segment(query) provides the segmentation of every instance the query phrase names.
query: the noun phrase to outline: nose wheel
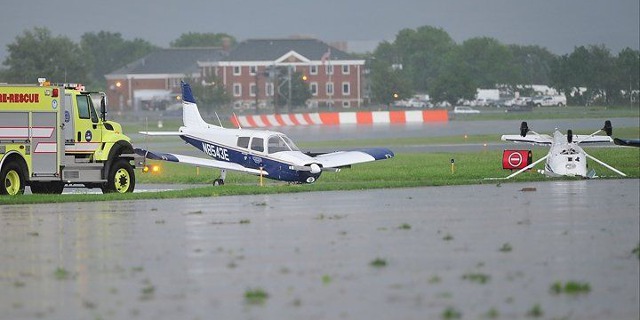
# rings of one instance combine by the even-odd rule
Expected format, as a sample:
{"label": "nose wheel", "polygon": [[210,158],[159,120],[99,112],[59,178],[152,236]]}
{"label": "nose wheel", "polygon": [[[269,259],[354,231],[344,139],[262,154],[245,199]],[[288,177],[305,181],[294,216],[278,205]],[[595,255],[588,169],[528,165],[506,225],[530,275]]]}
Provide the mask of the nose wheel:
{"label": "nose wheel", "polygon": [[220,177],[220,178],[214,180],[213,182],[213,186],[220,186],[224,185],[224,181],[226,177],[226,170],[222,169],[221,168]]}

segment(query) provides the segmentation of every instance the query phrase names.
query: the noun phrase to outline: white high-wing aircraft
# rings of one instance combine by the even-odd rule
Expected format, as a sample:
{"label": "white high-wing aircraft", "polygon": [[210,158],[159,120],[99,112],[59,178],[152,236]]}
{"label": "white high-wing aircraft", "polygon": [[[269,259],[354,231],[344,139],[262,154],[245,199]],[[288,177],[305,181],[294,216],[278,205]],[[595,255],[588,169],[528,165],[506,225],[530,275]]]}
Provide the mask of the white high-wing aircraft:
{"label": "white high-wing aircraft", "polygon": [[155,152],[142,149],[135,149],[136,153],[149,159],[185,163],[193,165],[217,168],[221,170],[220,178],[214,180],[214,185],[223,185],[227,170],[242,172],[266,177],[272,179],[297,183],[313,183],[318,179],[323,171],[330,171],[337,172],[342,168],[355,164],[392,158],[395,154],[387,148],[372,148],[349,151],[340,151],[323,154],[305,154],[283,133],[265,130],[229,129],[207,123],[203,119],[199,112],[189,84],[182,82],[183,124],[177,132],[139,132],[146,135],[155,136],[178,136],[187,143],[200,150],[213,159],[209,159],[169,153]]}
{"label": "white high-wing aircraft", "polygon": [[[566,136],[556,129],[552,136],[544,134],[539,134],[529,129],[526,122],[522,122],[520,130],[520,135],[502,135],[501,141],[508,141],[530,143],[538,145],[549,145],[550,149],[547,155],[510,175],[504,179],[509,179],[527,170],[532,168],[539,163],[546,160],[545,169],[538,171],[550,177],[567,176],[575,176],[587,178],[591,178],[595,177],[595,170],[588,170],[587,161],[587,157],[622,176],[627,176],[624,173],[586,153],[579,145],[581,144],[594,143],[612,142],[611,136],[612,130],[611,122],[607,119],[603,128],[589,135],[575,135],[569,129]],[[602,136],[596,135],[602,131],[606,131],[607,136]],[[533,135],[527,135],[530,131]]]}

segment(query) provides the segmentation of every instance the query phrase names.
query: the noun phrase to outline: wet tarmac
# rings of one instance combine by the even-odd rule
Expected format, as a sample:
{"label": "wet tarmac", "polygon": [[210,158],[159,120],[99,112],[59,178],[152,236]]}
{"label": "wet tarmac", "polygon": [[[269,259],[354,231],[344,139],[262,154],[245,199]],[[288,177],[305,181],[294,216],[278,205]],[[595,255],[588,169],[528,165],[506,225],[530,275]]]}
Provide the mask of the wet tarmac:
{"label": "wet tarmac", "polygon": [[[520,319],[536,317],[547,319],[639,319],[639,257],[632,252],[639,244],[639,179],[619,180],[559,181],[360,191],[157,200],[0,206],[0,319],[402,319],[481,318]],[[573,294],[552,292],[551,287],[556,282],[586,284],[590,288]]]}

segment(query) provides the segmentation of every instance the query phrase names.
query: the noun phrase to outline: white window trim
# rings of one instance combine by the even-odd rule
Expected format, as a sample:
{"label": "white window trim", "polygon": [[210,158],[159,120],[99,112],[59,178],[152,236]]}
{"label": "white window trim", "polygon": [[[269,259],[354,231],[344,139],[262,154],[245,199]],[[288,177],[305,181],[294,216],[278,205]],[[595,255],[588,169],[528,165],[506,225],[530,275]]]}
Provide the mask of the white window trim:
{"label": "white window trim", "polygon": [[233,75],[238,76],[242,74],[242,67],[240,66],[234,66],[233,69]]}
{"label": "white window trim", "polygon": [[249,92],[251,97],[255,97],[256,95],[256,90],[257,88],[255,83],[250,83]]}
{"label": "white window trim", "polygon": [[[318,94],[318,83],[316,82],[311,82],[310,85],[309,89],[310,89],[312,96],[317,96]],[[315,92],[311,89],[314,87],[315,87]]]}
{"label": "white window trim", "polygon": [[252,75],[256,75],[256,74],[258,67],[256,66],[250,66],[249,69],[249,74]]}
{"label": "white window trim", "polygon": [[[345,75],[349,75],[350,73],[350,66],[345,64],[345,65],[342,66],[342,74]],[[346,67],[346,71],[345,73],[345,69]]]}
{"label": "white window trim", "polygon": [[[342,82],[342,95],[345,96],[349,96],[351,94],[350,89],[350,82]],[[347,87],[348,91],[345,91],[345,85],[347,85]]]}
{"label": "white window trim", "polygon": [[311,65],[309,69],[310,69],[309,74],[313,75],[317,75],[318,71],[318,69],[316,65]]}
{"label": "white window trim", "polygon": [[270,96],[269,97],[273,96],[274,90],[273,91],[274,85],[272,82],[268,82],[266,83],[265,84],[265,90],[266,96]]}
{"label": "white window trim", "polygon": [[325,67],[325,74],[329,75],[333,75],[334,71],[334,66],[330,64],[327,64]]}
{"label": "white window trim", "polygon": [[[240,83],[234,83],[233,86],[233,93],[234,97],[241,97],[242,95],[242,84]],[[236,89],[237,87],[237,91],[236,93]]]}
{"label": "white window trim", "polygon": [[[333,96],[335,92],[335,90],[333,82],[327,82],[325,87],[327,96]],[[329,88],[331,88],[331,93],[329,89]]]}

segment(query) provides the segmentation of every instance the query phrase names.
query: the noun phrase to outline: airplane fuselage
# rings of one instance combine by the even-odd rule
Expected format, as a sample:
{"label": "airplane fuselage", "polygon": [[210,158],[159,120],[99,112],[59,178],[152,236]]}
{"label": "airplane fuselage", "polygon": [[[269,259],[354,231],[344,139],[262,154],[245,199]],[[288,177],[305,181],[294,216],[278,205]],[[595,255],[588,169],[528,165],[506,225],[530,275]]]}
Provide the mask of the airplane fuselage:
{"label": "airplane fuselage", "polygon": [[587,158],[586,154],[582,148],[574,142],[567,142],[567,136],[556,130],[553,135],[553,141],[550,148],[544,171],[547,176],[577,176],[588,177]]}
{"label": "airplane fuselage", "polygon": [[195,130],[182,127],[180,137],[187,143],[200,150],[215,160],[235,163],[247,168],[265,171],[267,178],[289,182],[310,183],[315,182],[321,175],[320,167],[316,165],[317,170],[312,170],[309,166],[315,163],[314,159],[303,153],[293,146],[293,150],[288,146],[277,150],[269,143],[272,139],[276,140],[284,135],[277,132],[238,129],[200,130]]}

